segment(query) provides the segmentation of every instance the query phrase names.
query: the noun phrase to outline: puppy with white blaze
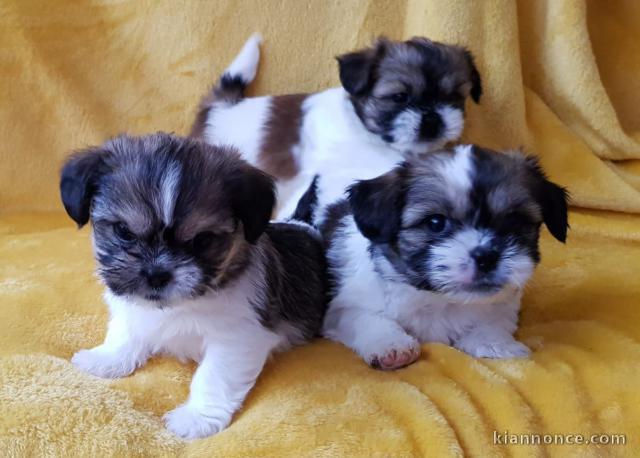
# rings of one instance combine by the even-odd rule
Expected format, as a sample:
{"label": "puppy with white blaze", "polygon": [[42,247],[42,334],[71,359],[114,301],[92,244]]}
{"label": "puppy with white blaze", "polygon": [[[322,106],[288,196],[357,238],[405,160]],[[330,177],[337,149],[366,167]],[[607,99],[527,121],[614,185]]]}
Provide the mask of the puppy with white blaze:
{"label": "puppy with white blaze", "polygon": [[242,160],[235,150],[214,147],[198,141],[159,133],[143,137],[122,136],[71,156],[62,169],[60,186],[62,201],[70,217],[81,227],[91,220],[99,276],[106,286],[105,298],[111,314],[104,343],[89,350],[80,350],[71,360],[79,370],[106,378],[126,377],[153,355],[166,354],[200,363],[192,380],[188,401],[165,415],[166,426],[181,438],[190,439],[211,435],[225,428],[255,382],[270,354],[307,341],[319,333],[326,306],[326,263],[317,231],[303,224],[268,224],[275,200],[273,181],[268,175]]}
{"label": "puppy with white blaze", "polygon": [[276,178],[279,209],[278,219],[291,215],[299,199],[317,174],[317,197],[320,208],[344,196],[345,188],[358,179],[372,178],[390,170],[403,159],[438,149],[460,137],[464,124],[465,100],[470,96],[477,104],[482,92],[480,77],[470,52],[462,47],[440,43],[418,37],[405,41],[396,41],[380,38],[370,47],[337,57],[341,86],[316,93],[244,98],[244,90],[255,77],[259,59],[259,37],[255,34],[246,43],[239,54],[201,104],[191,135],[213,144],[237,146],[245,159]]}
{"label": "puppy with white blaze", "polygon": [[[473,146],[465,145],[431,154],[419,160],[408,160],[382,176],[358,182],[350,187],[347,199],[328,206],[320,229],[325,241],[333,292],[323,327],[323,335],[351,348],[373,367],[390,370],[405,366],[416,360],[420,353],[420,343],[439,342],[453,346],[475,357],[502,358],[523,357],[529,354],[529,348],[514,339],[523,289],[540,258],[538,246],[540,227],[544,223],[554,237],[564,243],[568,227],[566,190],[547,180],[537,161],[518,152],[499,153]],[[296,214],[302,216],[311,214],[309,208],[316,203],[312,185],[301,201]]]}

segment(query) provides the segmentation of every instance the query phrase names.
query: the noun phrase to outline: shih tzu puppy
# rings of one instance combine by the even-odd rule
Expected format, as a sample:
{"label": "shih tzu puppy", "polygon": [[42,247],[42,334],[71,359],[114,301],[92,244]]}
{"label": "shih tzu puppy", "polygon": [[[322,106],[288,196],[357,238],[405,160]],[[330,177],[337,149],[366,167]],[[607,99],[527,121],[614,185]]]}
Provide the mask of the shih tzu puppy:
{"label": "shih tzu puppy", "polygon": [[[543,222],[554,237],[564,243],[568,227],[566,190],[547,180],[536,159],[517,152],[497,153],[475,146],[466,145],[430,154],[418,160],[408,160],[382,176],[357,182],[349,188],[348,198],[327,207],[321,230],[326,246],[333,292],[323,327],[323,335],[353,349],[371,366],[387,370],[402,367],[418,359],[421,342],[439,342],[451,345],[475,357],[501,358],[522,357],[529,354],[529,348],[514,339],[523,288],[540,259],[538,244],[540,228]],[[307,218],[316,203],[313,184],[301,200],[296,213]]]}
{"label": "shih tzu puppy", "polygon": [[61,170],[60,195],[68,214],[80,227],[91,221],[99,276],[106,286],[105,298],[111,312],[105,343],[89,350],[81,350],[73,356],[72,363],[82,371],[108,378],[128,376],[154,354],[170,354],[182,360],[192,359],[199,363],[187,402],[164,416],[168,428],[182,438],[191,439],[211,435],[226,427],[254,384],[271,352],[306,342],[319,332],[326,305],[325,260],[317,232],[301,224],[268,224],[275,199],[272,178],[242,160],[234,150],[210,146],[198,141],[160,133],[143,137],[121,136],[71,156]]}
{"label": "shih tzu puppy", "polygon": [[209,94],[202,101],[191,135],[213,144],[230,144],[238,147],[244,158],[276,178],[280,217],[289,216],[314,177],[318,174],[317,197],[321,208],[343,196],[346,187],[358,179],[372,178],[390,170],[403,159],[437,149],[459,138],[463,129],[465,101],[469,96],[478,103],[482,92],[480,77],[470,52],[463,48],[417,37],[406,41],[391,41],[381,37],[371,47],[337,57],[341,86],[317,93],[244,98],[244,90],[255,77],[259,59],[259,36],[254,35],[247,42]]}

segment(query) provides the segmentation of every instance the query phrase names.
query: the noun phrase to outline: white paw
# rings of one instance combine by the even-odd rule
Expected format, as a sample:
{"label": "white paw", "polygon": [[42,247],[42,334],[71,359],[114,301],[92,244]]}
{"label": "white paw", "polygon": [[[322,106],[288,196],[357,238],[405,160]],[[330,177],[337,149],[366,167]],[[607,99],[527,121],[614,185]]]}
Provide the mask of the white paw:
{"label": "white paw", "polygon": [[187,440],[202,438],[218,433],[228,425],[230,418],[222,418],[205,416],[188,404],[184,404],[180,406],[164,415],[164,420],[167,428],[177,436]]}
{"label": "white paw", "polygon": [[492,358],[496,359],[519,358],[524,358],[530,355],[531,351],[527,346],[513,339],[511,340],[488,342],[480,342],[469,345],[469,342],[456,346],[472,356],[480,358]]}
{"label": "white paw", "polygon": [[396,334],[390,339],[382,339],[376,343],[376,349],[370,348],[368,354],[364,357],[369,365],[375,368],[385,370],[394,370],[408,365],[417,360],[421,352],[421,348],[417,340],[407,334]]}
{"label": "white paw", "polygon": [[117,378],[126,376],[132,373],[137,366],[136,362],[127,355],[123,355],[119,352],[112,351],[108,351],[99,348],[95,348],[90,350],[82,350],[77,352],[71,359],[72,364],[78,369],[84,372],[103,378]]}

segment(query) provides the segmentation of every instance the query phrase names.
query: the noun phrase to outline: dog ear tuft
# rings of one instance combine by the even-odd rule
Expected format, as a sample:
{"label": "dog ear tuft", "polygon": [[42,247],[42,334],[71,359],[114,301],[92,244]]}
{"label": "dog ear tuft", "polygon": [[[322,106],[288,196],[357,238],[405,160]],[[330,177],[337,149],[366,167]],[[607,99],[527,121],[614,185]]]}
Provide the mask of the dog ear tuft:
{"label": "dog ear tuft", "polygon": [[388,41],[385,37],[379,37],[372,47],[344,54],[336,57],[339,65],[339,75],[341,83],[345,90],[352,96],[361,96],[370,89],[372,82],[373,71],[378,60],[385,52]]}
{"label": "dog ear tuft", "polygon": [[570,198],[568,190],[548,180],[536,157],[528,156],[526,161],[529,171],[533,177],[532,192],[534,198],[540,206],[542,211],[543,220],[549,231],[556,239],[563,243],[566,241],[567,233],[569,228],[568,217],[568,205]]}
{"label": "dog ear tuft", "polygon": [[479,103],[483,92],[480,74],[475,64],[474,58],[470,51],[464,50],[466,60],[467,60],[470,70],[470,75],[471,89],[470,94],[473,101],[477,104]]}
{"label": "dog ear tuft", "polygon": [[275,203],[275,191],[273,177],[246,163],[241,166],[239,173],[231,179],[232,205],[235,217],[242,222],[245,239],[250,243],[255,243],[265,230],[269,222]]}
{"label": "dog ear tuft", "polygon": [[401,227],[401,221],[404,204],[404,186],[406,172],[403,166],[399,166],[391,171],[373,179],[359,181],[348,189],[348,199],[358,228],[365,237],[376,243],[390,243],[394,242]]}
{"label": "dog ear tuft", "polygon": [[99,179],[107,171],[106,156],[110,152],[98,147],[93,147],[76,153],[70,156],[65,163],[61,171],[60,186],[60,193],[62,202],[67,213],[80,227],[84,226],[89,220],[92,199],[96,191]]}

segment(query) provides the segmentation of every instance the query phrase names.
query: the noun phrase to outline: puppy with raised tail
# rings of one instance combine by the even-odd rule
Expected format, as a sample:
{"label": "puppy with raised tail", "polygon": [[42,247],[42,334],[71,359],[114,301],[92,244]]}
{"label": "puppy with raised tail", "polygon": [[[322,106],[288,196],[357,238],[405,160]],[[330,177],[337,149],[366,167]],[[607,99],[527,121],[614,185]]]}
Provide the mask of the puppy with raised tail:
{"label": "puppy with raised tail", "polygon": [[244,91],[255,77],[259,59],[259,36],[254,35],[247,42],[210,93],[203,100],[191,134],[212,144],[237,146],[245,159],[276,178],[280,218],[291,215],[299,199],[317,174],[317,199],[321,208],[343,196],[346,187],[358,179],[372,178],[390,170],[401,160],[437,149],[460,137],[464,124],[465,101],[469,96],[478,103],[482,92],[480,77],[470,52],[462,47],[440,43],[418,37],[405,41],[396,41],[380,38],[371,47],[338,56],[341,86],[316,93],[245,98]]}
{"label": "puppy with raised tail", "polygon": [[[321,228],[327,249],[327,257],[334,288],[323,328],[323,335],[350,347],[372,366],[383,369],[394,369],[412,363],[420,354],[420,343],[439,342],[451,345],[475,357],[501,358],[524,357],[530,350],[512,337],[517,327],[522,291],[540,258],[538,246],[540,227],[544,223],[554,237],[564,243],[568,227],[566,190],[547,180],[536,160],[516,152],[498,153],[475,146],[465,145],[404,162],[391,171],[374,179],[360,181],[350,187],[347,199],[328,207]],[[315,202],[312,185],[298,206],[297,215],[308,217]]]}
{"label": "puppy with raised tail", "polygon": [[191,439],[211,435],[225,428],[255,382],[270,354],[307,341],[319,332],[326,305],[325,260],[318,234],[302,224],[268,224],[275,201],[273,179],[241,159],[233,149],[217,148],[198,141],[162,134],[139,137],[122,136],[69,157],[61,173],[61,198],[70,217],[81,227],[91,220],[99,276],[106,286],[105,299],[109,306],[110,319],[104,343],[92,349],[77,352],[71,362],[79,369],[99,377],[126,377],[156,354],[170,354],[182,360],[192,359],[200,363],[192,381],[188,401],[165,416],[167,428],[182,438]]}

